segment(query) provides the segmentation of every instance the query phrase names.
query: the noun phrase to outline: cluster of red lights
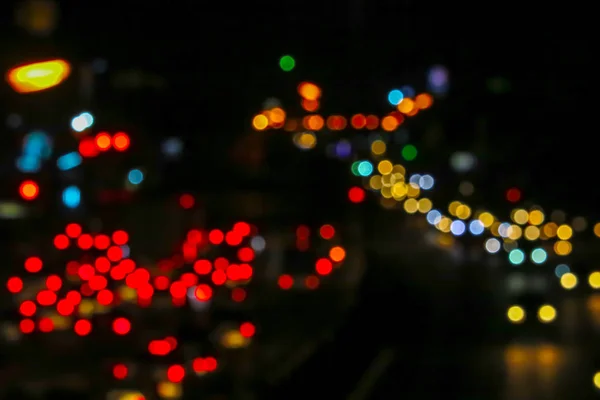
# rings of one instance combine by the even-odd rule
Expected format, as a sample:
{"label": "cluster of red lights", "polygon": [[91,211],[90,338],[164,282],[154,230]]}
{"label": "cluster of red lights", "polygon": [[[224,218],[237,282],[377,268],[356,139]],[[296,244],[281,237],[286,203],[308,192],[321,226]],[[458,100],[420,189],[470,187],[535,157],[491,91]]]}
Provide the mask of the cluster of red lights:
{"label": "cluster of red lights", "polygon": [[111,136],[108,132],[100,132],[94,137],[83,137],[79,143],[79,153],[84,157],[90,158],[98,155],[103,152],[113,149],[119,152],[125,152],[130,146],[130,138],[125,132],[118,132]]}
{"label": "cluster of red lights", "polygon": [[[55,330],[52,318],[40,316],[40,309],[54,308],[60,316],[73,318],[73,331],[80,336],[87,336],[94,330],[91,320],[81,316],[78,309],[83,299],[92,297],[103,306],[116,307],[123,301],[118,290],[114,290],[115,283],[120,282],[135,290],[138,306],[149,307],[156,292],[163,292],[170,295],[174,306],[184,305],[188,297],[189,289],[193,287],[193,297],[200,302],[210,301],[216,287],[230,283],[232,300],[239,302],[246,298],[246,290],[239,286],[248,282],[254,273],[251,264],[255,257],[254,250],[243,243],[257,232],[255,227],[245,222],[237,222],[228,230],[213,229],[209,230],[192,229],[188,231],[180,253],[158,262],[157,268],[151,270],[137,265],[133,259],[124,258],[123,247],[129,243],[129,234],[124,230],[117,230],[109,234],[84,232],[82,226],[76,223],[66,225],[65,230],[54,237],[53,244],[57,250],[78,249],[85,253],[79,259],[66,262],[65,278],[55,274],[49,274],[45,277],[43,287],[38,290],[33,299],[22,300],[19,305],[19,311],[22,316],[19,329],[26,335],[35,331],[48,332]],[[149,341],[148,350],[151,355],[167,355],[177,347],[177,341],[173,336],[162,339]],[[218,362],[213,357],[195,358],[191,364],[196,373],[215,371]],[[132,329],[132,322],[121,315],[112,320],[111,329],[117,335],[127,335]],[[24,260],[24,268],[27,273],[37,275],[45,269],[43,260],[37,256],[30,256]],[[24,279],[14,275],[7,280],[7,289],[16,296],[24,291]],[[186,375],[183,367],[175,365],[169,368],[169,380],[179,382]],[[209,258],[217,247],[223,244],[228,245],[233,251],[234,257],[227,258],[219,255]],[[113,369],[114,378],[125,379],[129,373],[126,364],[118,364]],[[240,325],[240,334],[248,338],[253,336],[256,330],[252,323],[246,322]],[[181,271],[186,264],[191,266],[190,271]]]}
{"label": "cluster of red lights", "polygon": [[[333,245],[330,249],[327,257],[318,258],[315,262],[315,274],[309,274],[304,277],[304,285],[309,289],[317,289],[320,284],[320,280],[319,276],[325,276],[329,275],[337,268],[341,266],[346,257],[346,250],[341,246],[337,245]],[[300,225],[296,230],[296,248],[300,251],[308,251],[311,245],[311,233],[310,228],[304,225]],[[319,227],[318,234],[322,240],[331,241],[335,239],[336,235],[336,230],[331,224],[326,224]],[[288,274],[283,274],[278,279],[278,284],[281,289],[286,290],[290,289],[294,284],[294,278]]]}

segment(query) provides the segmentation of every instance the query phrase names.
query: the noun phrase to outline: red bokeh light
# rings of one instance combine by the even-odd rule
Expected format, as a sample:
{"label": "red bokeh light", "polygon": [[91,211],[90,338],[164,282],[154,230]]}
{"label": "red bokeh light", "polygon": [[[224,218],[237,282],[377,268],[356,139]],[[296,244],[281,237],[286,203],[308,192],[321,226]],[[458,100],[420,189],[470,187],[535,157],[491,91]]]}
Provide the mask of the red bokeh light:
{"label": "red bokeh light", "polygon": [[510,188],[506,194],[506,200],[512,203],[516,203],[520,200],[522,195],[520,190],[517,188]]}
{"label": "red bokeh light", "polygon": [[49,275],[46,279],[46,285],[47,289],[56,292],[62,287],[62,279],[57,275]]}
{"label": "red bokeh light", "polygon": [[332,272],[333,266],[332,262],[325,258],[322,258],[316,261],[315,269],[316,271],[319,275],[328,275]]}
{"label": "red bokeh light", "polygon": [[29,319],[24,319],[20,321],[19,325],[19,329],[20,329],[22,333],[27,334],[32,333],[35,329],[35,324],[33,320]]}
{"label": "red bokeh light", "polygon": [[37,310],[37,306],[36,305],[33,301],[29,300],[24,300],[19,307],[19,311],[23,316],[27,317],[31,317],[35,314]]}
{"label": "red bokeh light", "polygon": [[237,287],[232,290],[231,295],[232,300],[236,302],[242,302],[246,299],[247,295],[246,290],[243,288]]}
{"label": "red bokeh light", "polygon": [[57,235],[56,235],[53,241],[54,247],[59,250],[64,250],[69,247],[70,241],[70,240],[68,236],[64,234],[59,234]]}
{"label": "red bokeh light", "polygon": [[184,379],[185,375],[185,369],[180,365],[173,365],[168,368],[167,373],[167,379],[172,382],[174,383],[178,383],[182,381]]}
{"label": "red bokeh light", "polygon": [[93,239],[94,247],[99,250],[103,250],[107,249],[110,245],[111,243],[110,239],[107,235],[101,234],[97,234]]}
{"label": "red bokeh light", "polygon": [[335,234],[335,230],[332,225],[326,224],[321,227],[319,231],[321,237],[324,239],[328,240],[332,238]]}
{"label": "red bokeh light", "polygon": [[361,203],[365,198],[365,190],[359,187],[351,187],[348,192],[348,196],[349,200],[353,203]]}
{"label": "red bokeh light", "polygon": [[200,301],[207,301],[211,299],[213,294],[213,290],[212,289],[209,285],[205,284],[201,284],[196,287],[196,288],[194,292],[195,297]]}
{"label": "red bokeh light", "polygon": [[254,336],[256,329],[254,325],[250,322],[245,322],[240,325],[240,326],[239,330],[241,335],[247,338]]}
{"label": "red bokeh light", "polygon": [[128,374],[128,369],[126,365],[121,363],[114,365],[112,370],[113,374],[113,376],[117,379],[122,380],[126,378]]}
{"label": "red bokeh light", "polygon": [[127,232],[122,230],[116,230],[112,235],[112,239],[113,243],[120,246],[124,245],[128,242],[129,238],[129,236]]}
{"label": "red bokeh light", "polygon": [[93,246],[94,242],[94,240],[92,236],[88,234],[83,234],[77,238],[77,245],[80,249],[84,250],[88,250]]}
{"label": "red bokeh light", "polygon": [[15,294],[20,292],[23,288],[23,282],[21,278],[17,277],[12,277],[7,280],[7,285],[6,285],[9,292]]}
{"label": "red bokeh light", "polygon": [[39,193],[39,187],[37,183],[31,180],[27,180],[22,182],[19,188],[19,193],[21,197],[25,200],[33,200],[38,197]]}
{"label": "red bokeh light", "polygon": [[82,229],[80,225],[75,223],[71,223],[66,226],[65,231],[66,235],[71,238],[76,238],[80,236],[82,232]]}
{"label": "red bokeh light", "polygon": [[209,239],[210,243],[214,245],[218,245],[222,243],[224,239],[224,235],[222,231],[218,229],[214,229],[209,232]]}
{"label": "red bokeh light", "polygon": [[165,340],[153,340],[149,343],[148,348],[150,354],[159,356],[163,356],[168,354],[171,350],[171,345]]}
{"label": "red bokeh light", "polygon": [[99,152],[98,148],[97,148],[95,139],[90,137],[84,137],[79,143],[78,149],[81,156],[85,158],[89,158],[97,156]]}
{"label": "red bokeh light", "polygon": [[38,323],[38,327],[41,332],[48,333],[54,330],[54,323],[51,318],[45,317],[44,317],[40,319]]}
{"label": "red bokeh light", "polygon": [[41,259],[37,257],[29,257],[29,258],[25,260],[24,266],[26,270],[27,271],[31,273],[35,273],[40,271],[42,269],[43,263]]}
{"label": "red bokeh light", "polygon": [[294,282],[292,277],[290,275],[284,274],[285,275],[281,275],[278,279],[278,284],[281,289],[286,290],[290,289],[293,285]]}
{"label": "red bokeh light", "polygon": [[320,283],[320,282],[319,278],[313,275],[310,275],[305,278],[305,286],[309,289],[317,289]]}
{"label": "red bokeh light", "polygon": [[189,194],[184,194],[180,196],[179,202],[181,207],[185,209],[189,209],[193,207],[195,203],[195,200],[193,196]]}
{"label": "red bokeh light", "polygon": [[114,332],[119,335],[124,335],[130,332],[131,327],[131,323],[127,319],[123,317],[119,317],[114,320],[112,326]]}
{"label": "red bokeh light", "polygon": [[90,321],[85,319],[81,319],[77,321],[76,321],[74,325],[74,330],[76,334],[80,336],[84,336],[88,335],[91,331],[92,329],[92,325]]}

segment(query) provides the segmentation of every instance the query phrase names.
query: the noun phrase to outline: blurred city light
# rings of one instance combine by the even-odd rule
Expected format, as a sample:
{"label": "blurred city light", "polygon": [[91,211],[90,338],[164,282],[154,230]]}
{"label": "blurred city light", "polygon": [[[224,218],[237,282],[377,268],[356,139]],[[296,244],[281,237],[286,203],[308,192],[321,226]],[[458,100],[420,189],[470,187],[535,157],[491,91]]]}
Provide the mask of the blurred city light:
{"label": "blurred city light", "polygon": [[70,65],[64,60],[53,60],[29,64],[14,68],[9,71],[7,75],[7,79],[12,88],[19,93],[28,93],[40,91],[51,88],[58,85],[68,77],[71,71]]}

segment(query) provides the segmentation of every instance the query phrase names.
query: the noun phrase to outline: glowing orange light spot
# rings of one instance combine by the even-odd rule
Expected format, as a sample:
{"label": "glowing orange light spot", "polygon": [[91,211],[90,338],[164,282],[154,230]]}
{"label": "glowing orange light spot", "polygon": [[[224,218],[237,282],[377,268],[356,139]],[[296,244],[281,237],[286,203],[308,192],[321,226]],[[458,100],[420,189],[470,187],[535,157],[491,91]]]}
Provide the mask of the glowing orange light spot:
{"label": "glowing orange light spot", "polygon": [[122,132],[118,132],[113,136],[112,141],[113,147],[118,151],[124,151],[128,149],[130,145],[130,139],[128,135]]}
{"label": "glowing orange light spot", "polygon": [[415,98],[415,103],[416,107],[423,110],[428,108],[432,106],[433,100],[432,96],[426,93],[418,94]]}
{"label": "glowing orange light spot", "polygon": [[64,60],[53,60],[49,61],[34,63],[14,68],[9,71],[7,75],[7,80],[11,86],[16,92],[23,93],[27,93],[36,92],[51,88],[58,85],[62,82],[69,76],[71,69],[70,65]]}
{"label": "glowing orange light spot", "polygon": [[103,132],[96,135],[95,140],[96,147],[100,150],[103,151],[110,149],[112,142],[111,136],[107,133]]}
{"label": "glowing orange light spot", "polygon": [[316,85],[312,83],[306,82],[302,82],[298,87],[298,92],[302,98],[310,101],[314,101],[318,100],[321,96],[321,89]]}
{"label": "glowing orange light spot", "polygon": [[398,105],[397,107],[398,111],[403,112],[401,113],[407,114],[411,113],[415,107],[414,101],[412,99],[408,98],[404,98]]}
{"label": "glowing orange light spot", "polygon": [[284,123],[286,118],[286,114],[284,110],[278,107],[272,109],[270,115],[270,119],[271,123],[278,124],[282,124]]}
{"label": "glowing orange light spot", "polygon": [[397,118],[393,116],[389,115],[385,117],[384,117],[381,122],[381,126],[385,131],[390,132],[396,130],[399,125]]}
{"label": "glowing orange light spot", "polygon": [[24,200],[31,200],[36,199],[39,193],[39,186],[34,181],[28,180],[22,183],[19,188],[19,192],[21,196]]}
{"label": "glowing orange light spot", "polygon": [[331,247],[329,254],[330,259],[335,262],[340,262],[344,260],[346,256],[346,252],[343,247],[337,246],[332,248]]}

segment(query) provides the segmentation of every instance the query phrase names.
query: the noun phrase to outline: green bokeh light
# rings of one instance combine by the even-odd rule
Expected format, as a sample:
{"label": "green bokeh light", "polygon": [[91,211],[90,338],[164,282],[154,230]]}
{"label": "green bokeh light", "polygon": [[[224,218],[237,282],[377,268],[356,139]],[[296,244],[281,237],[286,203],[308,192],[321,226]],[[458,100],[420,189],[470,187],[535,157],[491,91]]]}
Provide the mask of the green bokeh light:
{"label": "green bokeh light", "polygon": [[417,150],[415,146],[411,145],[408,145],[404,146],[401,153],[403,158],[408,161],[414,160],[417,156]]}
{"label": "green bokeh light", "polygon": [[280,67],[283,71],[288,72],[289,72],[294,69],[296,63],[294,58],[292,56],[288,55],[283,55],[285,56],[282,56],[279,62]]}

